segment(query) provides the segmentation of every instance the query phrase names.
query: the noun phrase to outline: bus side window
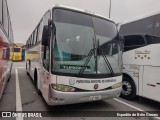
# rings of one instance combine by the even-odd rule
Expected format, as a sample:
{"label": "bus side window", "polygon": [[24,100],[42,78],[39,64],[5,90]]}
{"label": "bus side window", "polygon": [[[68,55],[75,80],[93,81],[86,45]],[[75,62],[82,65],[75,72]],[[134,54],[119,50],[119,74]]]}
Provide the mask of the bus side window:
{"label": "bus side window", "polygon": [[124,42],[124,51],[132,50],[140,47],[146,44],[146,43],[143,37],[139,35],[127,35],[129,36],[124,36],[125,41]]}
{"label": "bus side window", "polygon": [[37,42],[41,41],[42,35],[42,30],[43,32],[42,28],[43,30],[42,21],[41,19],[38,29],[38,35]]}
{"label": "bus side window", "polygon": [[145,35],[146,41],[147,39],[148,44],[153,44],[160,43],[160,37],[153,36]]}
{"label": "bus side window", "polygon": [[2,24],[2,0],[0,0],[0,24]]}
{"label": "bus side window", "polygon": [[8,10],[6,1],[3,1],[3,26],[7,35],[8,35],[8,32],[9,30],[8,27],[9,29],[8,25],[9,27],[8,14]]}

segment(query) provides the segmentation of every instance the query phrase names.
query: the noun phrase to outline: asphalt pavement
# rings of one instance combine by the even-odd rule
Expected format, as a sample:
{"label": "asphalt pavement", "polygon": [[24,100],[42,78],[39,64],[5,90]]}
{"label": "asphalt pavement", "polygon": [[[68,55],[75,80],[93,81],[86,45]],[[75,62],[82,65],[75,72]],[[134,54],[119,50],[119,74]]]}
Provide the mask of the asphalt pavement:
{"label": "asphalt pavement", "polygon": [[[109,99],[110,100],[101,101],[86,103],[75,104],[71,105],[57,106],[48,106],[43,98],[43,97],[38,94],[35,86],[31,79],[26,73],[25,66],[25,62],[14,62],[12,72],[11,78],[7,85],[5,89],[2,97],[0,101],[0,110],[1,112],[6,111],[10,111],[17,112],[15,111],[32,112],[30,111],[38,112],[42,112],[47,115],[46,116],[41,118],[28,118],[24,117],[18,118],[20,117],[12,118],[2,118],[1,116],[0,120],[54,120],[138,120],[136,119],[145,120],[160,120],[160,118],[156,117],[121,117],[119,116],[123,113],[133,114],[134,113],[149,112],[153,113],[156,111],[160,111],[160,103],[147,99],[143,98],[132,101],[125,100],[121,98]],[[117,117],[112,117],[112,113],[117,115]],[[54,116],[53,114],[57,114],[55,113],[59,114]]]}

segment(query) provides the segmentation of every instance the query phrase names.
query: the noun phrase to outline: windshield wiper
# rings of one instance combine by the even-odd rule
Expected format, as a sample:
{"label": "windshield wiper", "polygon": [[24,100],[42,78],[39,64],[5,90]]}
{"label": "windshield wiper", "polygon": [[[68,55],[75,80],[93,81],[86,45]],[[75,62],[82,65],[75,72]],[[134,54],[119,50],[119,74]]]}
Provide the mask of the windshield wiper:
{"label": "windshield wiper", "polygon": [[109,62],[107,57],[103,54],[102,53],[103,59],[104,57],[105,62],[107,65],[110,71],[112,76],[114,76],[114,72],[112,68],[110,63]]}
{"label": "windshield wiper", "polygon": [[86,58],[87,58],[81,70],[80,70],[78,75],[80,76],[84,71],[86,69],[89,62],[93,54],[94,54],[94,59],[95,57],[95,52],[96,50],[94,38],[93,39],[93,49],[90,50]]}
{"label": "windshield wiper", "polygon": [[[108,59],[104,54],[102,51],[101,54],[102,55],[104,59],[106,64],[108,67],[110,71],[112,76],[114,76],[114,72]],[[97,47],[98,45],[97,50],[97,52],[99,55],[102,48],[100,48],[99,44],[99,40],[98,38],[98,42]]]}
{"label": "windshield wiper", "polygon": [[87,67],[88,64],[91,58],[94,53],[94,49],[91,49],[88,54],[86,58],[88,59],[86,60],[84,65],[83,66],[81,70],[80,70],[78,75],[81,75]]}

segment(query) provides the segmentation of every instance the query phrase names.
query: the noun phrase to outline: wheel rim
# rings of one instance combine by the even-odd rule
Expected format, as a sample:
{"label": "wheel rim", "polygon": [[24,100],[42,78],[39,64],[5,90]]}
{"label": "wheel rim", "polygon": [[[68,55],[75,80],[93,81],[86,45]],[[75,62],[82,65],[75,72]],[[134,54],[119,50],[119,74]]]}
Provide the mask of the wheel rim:
{"label": "wheel rim", "polygon": [[122,84],[122,94],[126,95],[126,96],[130,95],[132,91],[132,87],[130,83],[127,81],[123,81]]}

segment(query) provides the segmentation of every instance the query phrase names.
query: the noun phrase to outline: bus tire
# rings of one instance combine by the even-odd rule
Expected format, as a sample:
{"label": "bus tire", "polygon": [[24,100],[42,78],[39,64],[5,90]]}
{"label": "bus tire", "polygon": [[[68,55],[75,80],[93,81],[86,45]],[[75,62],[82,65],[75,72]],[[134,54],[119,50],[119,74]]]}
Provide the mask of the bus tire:
{"label": "bus tire", "polygon": [[121,97],[128,100],[132,100],[136,99],[136,87],[134,82],[129,76],[123,75],[122,86],[122,91],[120,97]]}
{"label": "bus tire", "polygon": [[35,68],[34,77],[34,81],[37,91],[38,94],[41,95],[42,95],[42,94],[39,88],[38,87],[38,79],[37,70]]}

